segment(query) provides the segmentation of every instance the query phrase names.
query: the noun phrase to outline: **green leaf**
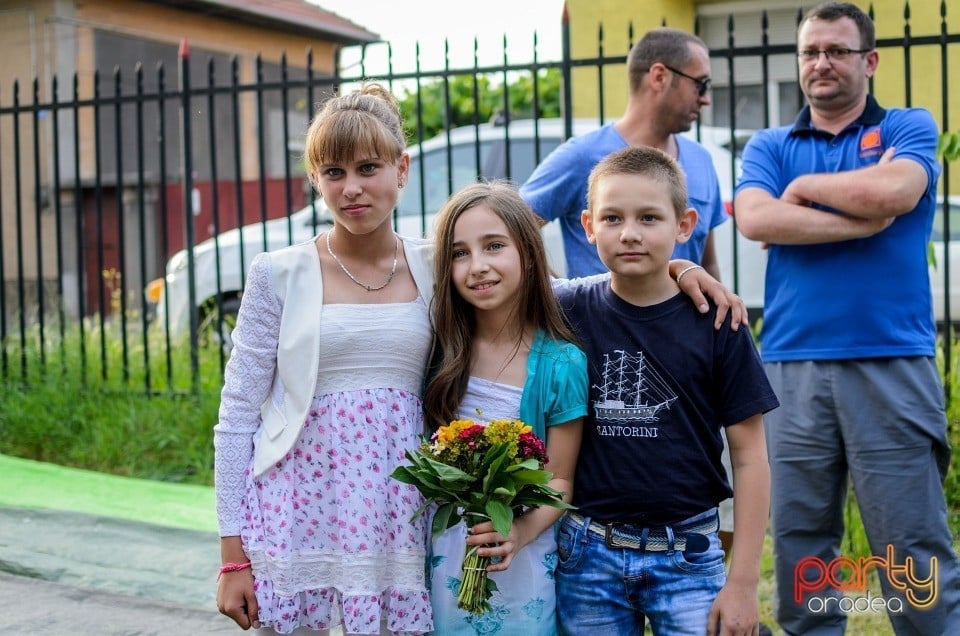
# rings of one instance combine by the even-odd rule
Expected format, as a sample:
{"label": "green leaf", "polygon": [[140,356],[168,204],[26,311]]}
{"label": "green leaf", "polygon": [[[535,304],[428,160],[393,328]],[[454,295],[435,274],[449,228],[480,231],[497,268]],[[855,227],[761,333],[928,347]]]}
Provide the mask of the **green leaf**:
{"label": "green leaf", "polygon": [[540,465],[539,461],[533,458],[529,458],[522,461],[507,468],[507,472],[514,472],[523,469],[540,470]]}
{"label": "green leaf", "polygon": [[514,488],[499,487],[493,490],[492,494],[501,496],[501,498],[507,501],[511,500],[516,494],[516,489]]}
{"label": "green leaf", "polygon": [[[456,523],[459,518],[456,514],[456,505],[452,503],[448,503],[440,506],[435,513],[432,524],[432,535],[434,539],[440,536],[447,529]],[[453,517],[453,523],[451,523],[451,517]]]}
{"label": "green leaf", "polygon": [[938,141],[937,153],[943,156],[946,161],[955,161],[960,159],[960,132],[950,133],[946,132],[941,135]]}
{"label": "green leaf", "polygon": [[511,508],[497,500],[490,500],[486,502],[485,511],[490,518],[494,526],[495,530],[505,537],[509,535],[513,518],[513,512]]}
{"label": "green leaf", "polygon": [[472,510],[484,510],[487,497],[487,495],[482,492],[472,491],[466,494],[469,502],[466,508]]}
{"label": "green leaf", "polygon": [[488,493],[502,485],[507,477],[506,473],[503,469],[506,458],[506,445],[502,448],[498,447],[495,458],[489,464],[487,473],[483,481],[483,492]]}
{"label": "green leaf", "polygon": [[514,505],[522,505],[531,507],[544,506],[549,506],[562,509],[568,509],[572,507],[568,504],[563,502],[559,494],[555,495],[535,490],[525,490],[520,492],[514,500]]}
{"label": "green leaf", "polygon": [[502,443],[492,447],[484,456],[480,464],[481,474],[485,468],[489,470],[494,463],[498,461],[502,462],[506,457],[509,447],[509,443]]}
{"label": "green leaf", "polygon": [[954,133],[951,137],[949,142],[944,150],[944,154],[948,161],[956,161],[960,156],[960,133]]}
{"label": "green leaf", "polygon": [[417,511],[413,514],[411,518],[411,522],[417,519],[427,511],[433,502],[428,499],[423,505],[419,507]]}
{"label": "green leaf", "polygon": [[413,474],[407,466],[399,466],[391,473],[390,477],[405,484],[417,485],[419,482],[419,478]]}
{"label": "green leaf", "polygon": [[426,464],[430,466],[441,479],[446,482],[471,482],[475,480],[473,476],[453,466],[447,465],[430,458],[424,458]]}
{"label": "green leaf", "polygon": [[937,141],[937,154],[943,155],[944,161],[955,161],[960,158],[960,131],[953,133],[943,133]]}
{"label": "green leaf", "polygon": [[489,494],[500,488],[506,487],[511,490],[517,490],[513,487],[513,483],[508,474],[502,471],[493,472],[489,473],[484,480],[484,485],[483,489],[485,493]]}
{"label": "green leaf", "polygon": [[551,472],[539,469],[535,470],[524,469],[513,473],[511,477],[518,488],[523,485],[545,485],[554,477]]}

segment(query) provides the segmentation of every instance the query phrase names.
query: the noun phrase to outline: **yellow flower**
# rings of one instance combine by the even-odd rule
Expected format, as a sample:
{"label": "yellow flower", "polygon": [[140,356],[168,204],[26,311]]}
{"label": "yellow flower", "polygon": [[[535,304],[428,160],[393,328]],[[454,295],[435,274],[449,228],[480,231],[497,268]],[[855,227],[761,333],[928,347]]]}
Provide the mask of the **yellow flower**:
{"label": "yellow flower", "polygon": [[506,443],[510,444],[508,452],[509,456],[513,456],[517,453],[518,440],[519,436],[525,432],[532,430],[529,426],[518,420],[493,420],[488,425],[485,431],[485,437],[490,440],[491,444],[497,444]]}
{"label": "yellow flower", "polygon": [[447,425],[439,428],[437,434],[437,440],[443,447],[449,447],[457,438],[460,432],[475,423],[470,420],[455,420]]}

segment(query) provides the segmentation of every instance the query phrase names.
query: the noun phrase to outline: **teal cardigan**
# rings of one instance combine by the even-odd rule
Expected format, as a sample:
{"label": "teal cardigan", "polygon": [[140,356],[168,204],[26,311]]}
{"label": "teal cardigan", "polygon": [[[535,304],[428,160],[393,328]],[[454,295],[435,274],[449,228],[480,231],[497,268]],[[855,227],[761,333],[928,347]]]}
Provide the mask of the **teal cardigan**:
{"label": "teal cardigan", "polygon": [[537,331],[527,362],[527,376],[523,389],[520,405],[520,419],[530,426],[541,439],[546,440],[546,428],[586,416],[588,395],[587,361],[586,354],[577,346],[568,342],[555,340],[549,337],[542,331]]}

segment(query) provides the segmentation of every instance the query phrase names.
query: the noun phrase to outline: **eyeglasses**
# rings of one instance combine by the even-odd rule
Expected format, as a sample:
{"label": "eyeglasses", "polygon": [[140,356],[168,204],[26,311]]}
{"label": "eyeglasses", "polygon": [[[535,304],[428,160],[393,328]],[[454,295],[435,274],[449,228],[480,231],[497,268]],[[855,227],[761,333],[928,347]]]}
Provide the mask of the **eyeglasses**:
{"label": "eyeglasses", "polygon": [[662,65],[672,72],[680,76],[691,80],[696,83],[698,96],[704,96],[710,89],[712,80],[709,77],[700,79],[687,74],[679,70],[665,64]]}
{"label": "eyeglasses", "polygon": [[816,62],[822,53],[829,61],[844,61],[854,54],[865,54],[871,50],[860,50],[836,47],[832,47],[824,50],[812,49],[806,49],[798,51],[798,58],[805,62]]}

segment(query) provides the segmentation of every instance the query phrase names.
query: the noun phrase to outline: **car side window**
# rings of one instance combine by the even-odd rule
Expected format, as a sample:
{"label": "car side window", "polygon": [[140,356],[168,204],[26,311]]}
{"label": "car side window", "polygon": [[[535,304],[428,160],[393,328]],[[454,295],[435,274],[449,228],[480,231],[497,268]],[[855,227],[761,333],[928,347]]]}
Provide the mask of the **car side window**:
{"label": "car side window", "polygon": [[[484,164],[484,176],[489,179],[498,178],[508,178],[519,186],[526,181],[537,165],[536,156],[534,152],[534,140],[530,138],[515,139],[511,138],[509,143],[510,151],[510,158],[509,175],[506,163],[506,140],[498,140],[490,152],[487,160]],[[553,137],[542,137],[539,139],[540,157],[541,161],[554,149],[559,145],[561,139]]]}

